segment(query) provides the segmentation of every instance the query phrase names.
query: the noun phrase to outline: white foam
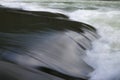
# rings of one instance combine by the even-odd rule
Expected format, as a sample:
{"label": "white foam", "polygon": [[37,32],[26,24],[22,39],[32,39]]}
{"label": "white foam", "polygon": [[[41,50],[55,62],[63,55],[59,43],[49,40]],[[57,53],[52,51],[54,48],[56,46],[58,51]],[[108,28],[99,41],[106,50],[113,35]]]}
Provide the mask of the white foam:
{"label": "white foam", "polygon": [[6,0],[2,0],[4,1],[0,1],[0,5],[11,8],[17,8],[30,11],[45,11],[57,13],[62,13],[63,11],[62,10],[58,10],[52,9],[45,7],[41,6],[38,4],[34,2],[31,2],[27,3],[26,1],[26,3],[19,1],[21,0],[17,1],[13,0],[14,1],[10,0],[6,1],[8,0]]}
{"label": "white foam", "polygon": [[120,31],[119,26],[120,20],[120,11],[106,11],[108,12],[93,10],[78,10],[72,13],[70,13],[71,20],[72,19],[79,21],[82,21],[90,24],[97,28],[99,35],[100,33],[101,38],[93,43],[93,48],[92,50],[87,52],[87,58],[86,56],[85,61],[95,69],[90,75],[90,80],[120,80],[119,73],[120,75],[120,40]]}

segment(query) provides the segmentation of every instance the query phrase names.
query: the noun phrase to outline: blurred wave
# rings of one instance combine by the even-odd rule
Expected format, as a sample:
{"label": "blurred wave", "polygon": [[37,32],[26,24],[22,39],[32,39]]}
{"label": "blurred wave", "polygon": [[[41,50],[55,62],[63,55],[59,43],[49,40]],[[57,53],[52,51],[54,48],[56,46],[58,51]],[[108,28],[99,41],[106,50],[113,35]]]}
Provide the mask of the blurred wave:
{"label": "blurred wave", "polygon": [[83,59],[86,54],[86,50],[91,49],[92,44],[91,44],[93,40],[95,40],[98,36],[96,30],[96,29],[89,25],[81,22],[74,21],[69,19],[69,17],[61,13],[50,12],[44,11],[28,11],[20,9],[4,7],[2,5],[0,8],[0,20],[1,24],[0,31],[0,79],[5,80],[17,80],[41,80],[39,79],[46,80],[63,80],[61,79],[70,80],[84,80],[89,78],[89,73],[93,71],[93,68],[86,64]]}

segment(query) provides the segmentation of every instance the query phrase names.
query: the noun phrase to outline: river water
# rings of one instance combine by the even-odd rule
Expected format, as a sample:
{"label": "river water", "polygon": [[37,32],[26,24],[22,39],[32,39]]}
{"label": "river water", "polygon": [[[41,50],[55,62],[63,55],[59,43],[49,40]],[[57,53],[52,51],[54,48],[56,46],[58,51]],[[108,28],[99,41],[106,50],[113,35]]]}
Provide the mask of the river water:
{"label": "river water", "polygon": [[18,0],[20,1],[7,2],[9,1],[1,1],[0,3],[3,5],[10,7],[21,8],[25,10],[43,11],[58,12],[65,14],[70,17],[70,19],[82,22],[89,24],[93,26],[97,29],[97,31],[100,36],[100,38],[92,43],[93,45],[92,50],[88,50],[87,52],[87,56],[84,59],[84,61],[92,67],[94,68],[94,71],[89,74],[90,78],[90,80],[120,80],[120,41],[120,2],[118,1],[91,1],[67,2],[55,2],[45,1],[47,2],[41,1],[43,2],[37,1],[22,1]]}

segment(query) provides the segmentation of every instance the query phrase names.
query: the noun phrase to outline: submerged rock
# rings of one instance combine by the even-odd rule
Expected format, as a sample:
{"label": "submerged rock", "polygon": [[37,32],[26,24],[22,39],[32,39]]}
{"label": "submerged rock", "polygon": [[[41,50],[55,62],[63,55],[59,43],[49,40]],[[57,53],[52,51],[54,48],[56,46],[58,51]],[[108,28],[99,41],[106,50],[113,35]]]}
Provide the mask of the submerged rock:
{"label": "submerged rock", "polygon": [[85,56],[85,52],[86,50],[91,48],[91,43],[97,36],[96,29],[89,25],[81,22],[78,22],[70,20],[69,17],[63,14],[59,13],[53,13],[40,11],[36,12],[32,11],[26,11],[18,9],[13,9],[4,7],[0,7],[0,23],[1,21],[0,30],[0,60],[1,58],[0,65],[0,79],[3,80],[15,80],[45,80],[84,80],[89,78],[89,73],[93,71],[93,68],[92,68],[84,62],[83,57]]}

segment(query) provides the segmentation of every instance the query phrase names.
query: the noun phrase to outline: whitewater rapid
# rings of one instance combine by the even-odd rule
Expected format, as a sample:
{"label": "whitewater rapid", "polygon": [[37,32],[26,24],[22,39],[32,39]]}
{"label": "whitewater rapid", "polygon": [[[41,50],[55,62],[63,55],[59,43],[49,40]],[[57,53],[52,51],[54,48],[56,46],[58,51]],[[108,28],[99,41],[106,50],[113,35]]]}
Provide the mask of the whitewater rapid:
{"label": "whitewater rapid", "polygon": [[87,55],[85,59],[85,61],[95,69],[91,74],[90,73],[91,79],[89,80],[119,80],[120,78],[119,76],[120,72],[120,19],[120,11],[105,11],[89,10],[78,10],[71,13],[70,14],[71,19],[84,22],[94,26],[97,30],[100,36],[99,40],[98,40],[93,43],[93,49],[89,51],[87,51]]}
{"label": "whitewater rapid", "polygon": [[94,70],[93,72],[89,74],[90,78],[90,80],[120,80],[120,75],[119,77],[120,71],[120,11],[112,9],[107,11],[101,10],[83,10],[79,9],[71,12],[67,12],[65,11],[52,9],[41,7],[37,5],[35,4],[37,3],[31,4],[29,4],[29,6],[25,3],[12,3],[10,4],[9,2],[7,3],[2,2],[1,4],[10,7],[21,8],[25,10],[38,10],[42,11],[43,10],[55,12],[60,12],[66,14],[70,17],[70,19],[78,21],[87,23],[93,26],[97,29],[97,31],[100,36],[100,38],[94,42],[93,41],[93,45],[92,50],[88,50],[87,52],[87,56],[84,59],[84,61],[92,67],[94,68]]}

